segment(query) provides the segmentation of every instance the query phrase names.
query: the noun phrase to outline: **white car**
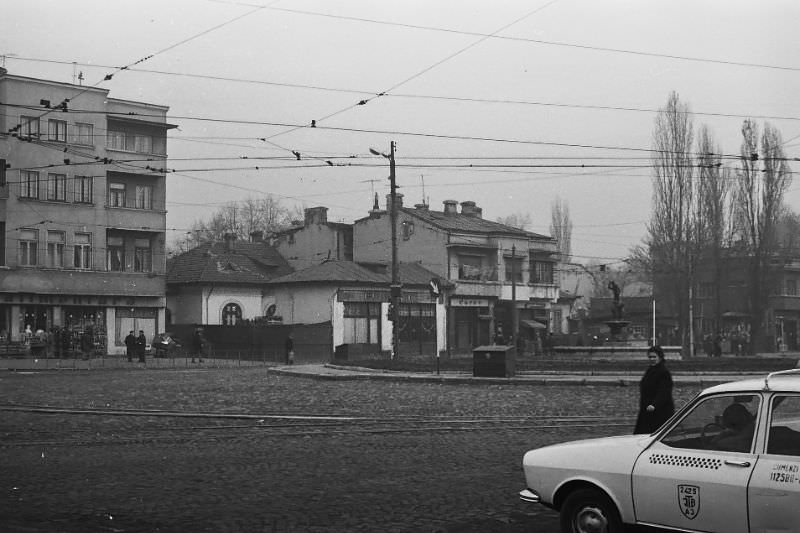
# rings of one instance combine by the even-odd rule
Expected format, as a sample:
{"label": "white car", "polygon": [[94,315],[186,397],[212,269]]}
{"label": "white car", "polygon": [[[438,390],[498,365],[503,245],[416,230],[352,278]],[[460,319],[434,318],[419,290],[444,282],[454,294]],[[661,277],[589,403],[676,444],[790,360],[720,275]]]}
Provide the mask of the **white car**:
{"label": "white car", "polygon": [[765,378],[726,383],[706,389],[679,411],[653,435],[632,435],[577,441],[531,450],[524,455],[523,466],[527,489],[518,494],[523,501],[543,504],[559,511],[562,533],[619,533],[627,525],[649,526],[672,531],[734,533],[787,533],[800,531],[800,369],[771,373]]}

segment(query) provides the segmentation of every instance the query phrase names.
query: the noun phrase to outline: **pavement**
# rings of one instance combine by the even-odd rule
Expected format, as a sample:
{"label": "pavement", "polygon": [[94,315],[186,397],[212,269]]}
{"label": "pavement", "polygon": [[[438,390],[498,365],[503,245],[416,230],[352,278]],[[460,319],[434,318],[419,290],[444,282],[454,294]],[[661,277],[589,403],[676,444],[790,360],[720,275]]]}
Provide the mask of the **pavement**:
{"label": "pavement", "polygon": [[[281,365],[272,362],[207,359],[202,363],[192,363],[184,359],[162,359],[148,358],[145,363],[129,362],[124,358],[108,357],[88,359],[57,359],[5,358],[0,361],[0,369],[14,372],[33,371],[126,369],[135,370],[160,369],[181,369],[267,367],[270,373],[309,379],[336,381],[374,380],[400,382],[421,382],[449,384],[583,385],[637,386],[641,378],[641,372],[596,371],[578,372],[547,371],[519,372],[509,377],[491,377],[475,376],[470,372],[459,371],[423,372],[393,371],[322,363],[312,364]],[[765,376],[763,372],[688,372],[672,371],[672,377],[675,384],[691,384],[707,386],[743,379]]]}

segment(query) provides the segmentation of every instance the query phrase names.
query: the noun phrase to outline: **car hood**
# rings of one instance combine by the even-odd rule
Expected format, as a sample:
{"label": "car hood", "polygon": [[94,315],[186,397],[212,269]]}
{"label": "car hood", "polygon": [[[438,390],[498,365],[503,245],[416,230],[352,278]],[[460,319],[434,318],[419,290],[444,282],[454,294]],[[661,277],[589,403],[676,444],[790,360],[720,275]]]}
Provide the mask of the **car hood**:
{"label": "car hood", "polygon": [[627,435],[621,436],[582,440],[552,445],[532,450],[526,453],[523,460],[523,465],[526,469],[531,468],[555,468],[572,471],[584,471],[629,472],[638,456],[652,441],[653,435]]}

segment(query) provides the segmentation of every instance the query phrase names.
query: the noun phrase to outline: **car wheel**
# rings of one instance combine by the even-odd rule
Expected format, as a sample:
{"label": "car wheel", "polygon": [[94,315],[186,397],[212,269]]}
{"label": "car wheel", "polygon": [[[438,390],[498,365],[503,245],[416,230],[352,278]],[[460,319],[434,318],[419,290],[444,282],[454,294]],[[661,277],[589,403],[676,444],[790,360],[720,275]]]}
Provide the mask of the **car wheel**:
{"label": "car wheel", "polygon": [[623,529],[618,510],[611,500],[601,491],[594,489],[580,489],[571,493],[563,503],[560,513],[560,523],[562,533],[622,533]]}

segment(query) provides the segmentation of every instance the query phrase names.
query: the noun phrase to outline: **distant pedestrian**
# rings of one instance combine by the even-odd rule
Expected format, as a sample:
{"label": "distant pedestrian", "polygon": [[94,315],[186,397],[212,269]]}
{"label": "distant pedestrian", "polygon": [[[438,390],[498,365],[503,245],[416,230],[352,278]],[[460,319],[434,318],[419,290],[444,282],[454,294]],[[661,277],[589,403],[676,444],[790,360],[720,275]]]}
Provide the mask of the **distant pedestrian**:
{"label": "distant pedestrian", "polygon": [[293,334],[290,332],[287,337],[285,344],[285,363],[288,365],[292,365],[294,362],[294,355],[295,357],[294,348],[294,343]]}
{"label": "distant pedestrian", "polygon": [[147,341],[145,336],[143,330],[139,330],[139,334],[136,340],[136,350],[138,354],[139,358],[139,362],[144,363],[146,362],[145,356],[146,348]]}
{"label": "distant pedestrian", "polygon": [[503,334],[503,330],[502,327],[498,326],[496,330],[496,332],[493,338],[493,344],[498,345],[504,345],[506,344],[506,340]]}
{"label": "distant pedestrian", "polygon": [[202,357],[205,341],[202,332],[202,328],[196,328],[192,338],[191,348],[192,350],[192,363],[196,363],[195,362],[196,357],[201,364],[203,361]]}
{"label": "distant pedestrian", "polygon": [[665,356],[663,350],[660,346],[651,346],[648,351],[649,366],[640,382],[640,399],[638,416],[633,434],[651,433],[655,431],[674,414],[674,402],[672,396],[673,382],[670,373],[665,364]]}
{"label": "distant pedestrian", "polygon": [[713,356],[719,358],[722,354],[722,337],[719,333],[714,337],[713,344]]}
{"label": "distant pedestrian", "polygon": [[130,330],[128,335],[126,336],[124,341],[126,348],[126,353],[128,362],[132,362],[132,358],[136,349],[136,338],[134,334],[134,330]]}

